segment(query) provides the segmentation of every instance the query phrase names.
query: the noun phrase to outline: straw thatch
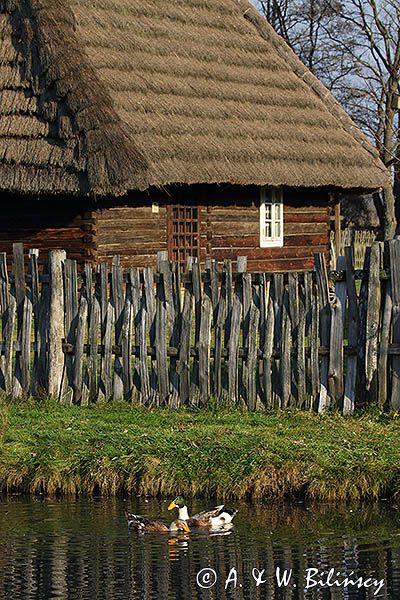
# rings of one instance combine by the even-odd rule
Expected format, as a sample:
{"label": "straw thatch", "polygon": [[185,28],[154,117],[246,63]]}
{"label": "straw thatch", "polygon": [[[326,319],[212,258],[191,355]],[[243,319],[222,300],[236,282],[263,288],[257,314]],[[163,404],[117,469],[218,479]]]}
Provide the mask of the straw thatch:
{"label": "straw thatch", "polygon": [[29,0],[0,0],[0,188],[14,190],[95,193],[104,194],[171,184],[219,183],[298,186],[372,190],[388,184],[388,175],[373,147],[320,82],[308,71],[247,0]]}

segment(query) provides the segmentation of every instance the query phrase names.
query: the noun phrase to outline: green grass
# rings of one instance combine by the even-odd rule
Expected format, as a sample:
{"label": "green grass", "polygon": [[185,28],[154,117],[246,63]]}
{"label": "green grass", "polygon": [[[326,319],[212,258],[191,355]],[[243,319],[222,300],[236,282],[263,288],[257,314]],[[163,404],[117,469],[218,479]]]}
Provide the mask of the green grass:
{"label": "green grass", "polygon": [[371,413],[347,419],[334,412],[321,416],[295,411],[253,414],[237,411],[199,411],[133,408],[126,404],[105,404],[87,408],[61,406],[57,404],[28,402],[17,404],[2,402],[0,406],[0,489],[4,492],[21,492],[55,494],[101,494],[134,493],[154,496],[158,495],[217,496],[221,499],[249,499],[258,500],[269,497],[299,496],[326,501],[373,499],[396,495],[400,490],[400,416]]}

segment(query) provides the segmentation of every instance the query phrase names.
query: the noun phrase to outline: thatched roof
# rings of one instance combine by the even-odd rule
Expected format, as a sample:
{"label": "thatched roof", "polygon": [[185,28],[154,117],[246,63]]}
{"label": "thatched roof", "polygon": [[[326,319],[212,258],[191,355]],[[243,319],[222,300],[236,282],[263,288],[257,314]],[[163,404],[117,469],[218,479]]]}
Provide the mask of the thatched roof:
{"label": "thatched roof", "polygon": [[0,189],[33,192],[66,191],[108,194],[171,184],[218,183],[301,186],[372,190],[387,184],[387,173],[370,143],[319,81],[308,70],[246,0],[0,0]]}

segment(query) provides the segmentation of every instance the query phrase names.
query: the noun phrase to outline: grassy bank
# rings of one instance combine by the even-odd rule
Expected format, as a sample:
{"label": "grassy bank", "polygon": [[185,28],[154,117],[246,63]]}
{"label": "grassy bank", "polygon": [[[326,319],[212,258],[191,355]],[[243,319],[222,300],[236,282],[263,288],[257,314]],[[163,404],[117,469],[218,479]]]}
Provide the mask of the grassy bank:
{"label": "grassy bank", "polygon": [[184,411],[134,409],[125,404],[96,406],[92,408],[64,407],[54,404],[17,404],[0,403],[0,490],[53,494],[93,494],[112,495],[120,492],[150,495],[217,495],[220,499],[300,496],[322,500],[372,499],[394,495],[400,491],[400,417],[371,414],[346,419],[337,414],[328,414],[319,417],[299,412],[252,414],[238,412]]}

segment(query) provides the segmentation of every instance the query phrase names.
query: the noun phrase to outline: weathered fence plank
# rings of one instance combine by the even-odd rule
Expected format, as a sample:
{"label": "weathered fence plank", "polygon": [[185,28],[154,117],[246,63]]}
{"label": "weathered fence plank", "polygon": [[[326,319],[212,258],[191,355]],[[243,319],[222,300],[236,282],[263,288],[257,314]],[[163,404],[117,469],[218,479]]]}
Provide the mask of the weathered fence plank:
{"label": "weathered fence plank", "polygon": [[[192,324],[193,302],[193,287],[191,281],[185,284],[184,298],[182,312],[182,321],[180,335],[179,371],[180,381],[180,400],[183,405],[189,404],[190,396],[190,351]],[[193,261],[190,257],[187,264],[187,269],[186,273],[188,276],[192,274]]]}
{"label": "weathered fence plank", "polygon": [[348,347],[353,350],[353,354],[348,356],[346,374],[344,398],[343,401],[343,415],[351,414],[354,412],[356,399],[357,367],[358,360],[357,351],[357,346],[359,338],[359,313],[354,270],[353,253],[351,247],[345,247],[346,277],[348,303],[348,309],[347,313],[348,321]]}
{"label": "weathered fence plank", "polygon": [[[329,285],[325,257],[323,254],[315,254],[315,266],[319,300],[320,316],[320,335],[321,345],[326,348],[330,348],[331,330],[331,308],[329,300]],[[318,412],[322,412],[329,407],[328,381],[329,371],[329,356],[323,355],[321,359],[320,372],[320,390],[318,404]]]}
{"label": "weathered fence plank", "polygon": [[40,287],[38,265],[38,260],[39,252],[36,248],[29,251],[29,274],[31,279],[30,290],[32,303],[33,333],[34,350],[33,355],[31,380],[30,383],[30,391],[33,396],[37,395],[38,391],[38,362],[39,360],[38,349],[39,342],[38,333],[39,311]]}
{"label": "weathered fence plank", "polygon": [[83,377],[84,344],[87,320],[88,304],[86,297],[82,294],[79,306],[76,330],[75,352],[73,368],[73,402],[76,404],[80,403],[82,399]]}
{"label": "weathered fence plank", "polygon": [[[120,264],[119,257],[115,256],[112,261],[111,284],[111,301],[114,309],[115,345],[122,346],[123,321],[124,297],[123,290],[123,275],[122,268]],[[113,400],[121,400],[124,396],[124,392],[123,369],[120,355],[116,355],[114,361],[113,384]]]}
{"label": "weathered fence plank", "polygon": [[[147,331],[149,339],[150,348],[155,348],[156,336],[156,306],[155,291],[154,276],[152,268],[148,267],[143,270],[144,283],[145,313],[147,324]],[[153,354],[151,361],[151,367],[149,381],[149,391],[145,401],[150,405],[155,402],[158,394],[157,387],[157,367],[155,357]],[[141,360],[144,360],[144,365],[141,366],[147,368],[147,349],[146,354]]]}
{"label": "weathered fence plank", "polygon": [[166,404],[169,393],[169,377],[167,361],[167,315],[166,284],[169,280],[170,273],[168,261],[162,260],[158,266],[161,277],[157,284],[156,307],[156,337],[155,342],[158,390],[158,404]]}
{"label": "weathered fence plank", "polygon": [[48,393],[50,398],[59,398],[63,376],[64,360],[64,355],[62,343],[64,336],[64,302],[63,279],[63,264],[66,258],[66,254],[64,250],[52,250],[49,254],[50,293],[49,314],[48,358]]}
{"label": "weathered fence plank", "polygon": [[[331,304],[331,324],[330,341],[329,364],[329,372],[328,376],[329,386],[329,392],[332,404],[336,408],[341,408],[344,393],[343,370],[343,355],[344,333],[344,325],[346,310],[346,280],[336,282],[335,289],[335,296]],[[345,258],[339,255],[336,266],[338,270],[345,268]]]}
{"label": "weathered fence plank", "polygon": [[[20,242],[13,244],[13,266],[14,288],[14,296],[16,300],[17,316],[17,333],[18,347],[15,358],[15,366],[13,384],[13,396],[17,398],[24,392],[24,380],[28,378],[29,360],[28,356],[28,364],[22,365],[22,361],[26,363],[26,354],[22,356],[22,345],[27,334],[26,328],[24,328],[24,317],[31,319],[31,308],[27,303],[27,291],[25,278],[24,255],[23,246]],[[30,343],[30,329],[29,331],[29,345]]]}
{"label": "weathered fence plank", "polygon": [[[400,344],[400,240],[394,239],[389,242],[390,266],[392,298],[393,306],[392,311],[393,319],[393,344]],[[392,361],[392,371],[391,392],[390,401],[391,407],[395,410],[400,409],[400,356],[393,356]]]}
{"label": "weathered fence plank", "polygon": [[369,277],[368,278],[368,302],[366,314],[366,339],[365,362],[365,375],[366,389],[368,393],[368,403],[374,403],[377,401],[378,387],[378,339],[380,319],[380,280],[379,280],[381,261],[381,250],[379,242],[375,242],[371,249]]}
{"label": "weathered fence plank", "polygon": [[274,339],[274,311],[273,302],[270,293],[270,281],[267,281],[265,274],[263,274],[260,289],[260,342],[262,357],[262,381],[261,385],[262,391],[262,400],[267,408],[272,408],[273,404],[272,395],[272,359]]}
{"label": "weathered fence plank", "polygon": [[[74,348],[76,341],[76,333],[78,314],[78,299],[77,276],[77,268],[76,261],[67,259],[64,266],[64,298],[65,316],[66,342]],[[74,355],[68,352],[65,356],[63,387],[61,394],[61,401],[66,404],[71,404],[73,401],[74,391],[73,387],[74,365]]]}

